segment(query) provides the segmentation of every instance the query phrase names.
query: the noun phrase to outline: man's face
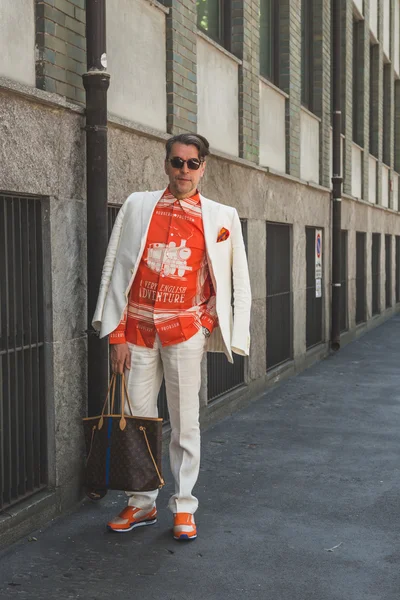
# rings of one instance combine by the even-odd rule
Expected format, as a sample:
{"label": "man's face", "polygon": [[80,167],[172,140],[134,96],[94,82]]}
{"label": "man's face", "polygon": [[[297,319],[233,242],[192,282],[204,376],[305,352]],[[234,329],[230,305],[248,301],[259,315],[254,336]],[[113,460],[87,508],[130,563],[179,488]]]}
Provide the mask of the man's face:
{"label": "man's face", "polygon": [[176,198],[180,199],[189,197],[194,194],[198,187],[199,182],[204,173],[205,167],[205,162],[201,163],[200,167],[196,170],[192,170],[188,168],[187,162],[185,162],[181,168],[174,168],[169,161],[173,158],[178,157],[186,161],[190,159],[194,159],[199,160],[199,153],[197,148],[193,145],[187,145],[179,143],[175,143],[172,147],[170,155],[165,162],[165,171],[169,179],[169,187],[171,192]]}

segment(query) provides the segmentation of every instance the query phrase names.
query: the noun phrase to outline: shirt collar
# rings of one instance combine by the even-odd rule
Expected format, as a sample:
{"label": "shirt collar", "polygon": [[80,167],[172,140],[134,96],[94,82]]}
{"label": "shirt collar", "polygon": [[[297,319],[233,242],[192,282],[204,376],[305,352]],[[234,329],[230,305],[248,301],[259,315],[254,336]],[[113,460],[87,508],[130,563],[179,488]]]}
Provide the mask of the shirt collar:
{"label": "shirt collar", "polygon": [[186,210],[192,206],[197,206],[200,202],[200,195],[198,191],[191,197],[180,200],[176,199],[170,191],[168,187],[165,191],[162,197],[163,202],[169,204],[167,205],[177,202],[181,205],[182,209]]}

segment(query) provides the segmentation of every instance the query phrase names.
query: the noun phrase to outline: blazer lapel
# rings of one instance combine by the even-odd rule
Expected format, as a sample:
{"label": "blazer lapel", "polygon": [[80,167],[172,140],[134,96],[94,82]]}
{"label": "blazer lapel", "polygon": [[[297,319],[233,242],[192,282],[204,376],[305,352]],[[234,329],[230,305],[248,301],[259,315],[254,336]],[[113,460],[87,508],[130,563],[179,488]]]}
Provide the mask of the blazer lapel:
{"label": "blazer lapel", "polygon": [[164,190],[156,191],[145,194],[142,205],[142,238],[147,235],[151,219],[156,206],[158,202],[164,194]]}
{"label": "blazer lapel", "polygon": [[155,192],[148,192],[144,194],[142,204],[142,223],[141,231],[142,229],[141,242],[141,251],[143,251],[149,229],[152,216],[158,202],[162,197],[165,190],[159,190]]}
{"label": "blazer lapel", "polygon": [[202,214],[204,233],[205,240],[207,252],[211,262],[213,261],[216,238],[215,230],[218,225],[218,219],[219,205],[215,204],[216,203],[210,201],[206,198],[204,196],[200,195],[202,210]]}

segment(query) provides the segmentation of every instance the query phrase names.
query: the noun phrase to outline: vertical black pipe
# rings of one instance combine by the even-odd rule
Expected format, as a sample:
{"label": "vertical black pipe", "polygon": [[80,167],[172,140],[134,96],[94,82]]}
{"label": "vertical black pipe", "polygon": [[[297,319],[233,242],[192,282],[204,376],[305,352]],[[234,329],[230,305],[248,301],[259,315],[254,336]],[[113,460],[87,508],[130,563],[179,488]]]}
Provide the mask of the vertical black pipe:
{"label": "vertical black pipe", "polygon": [[91,322],[95,309],[100,282],[102,269],[108,241],[107,201],[108,197],[107,178],[107,93],[110,77],[106,70],[106,11],[105,0],[86,0],[87,71],[83,76],[83,82],[86,92],[86,135],[87,157],[87,244],[88,334],[88,415],[92,416],[99,413],[100,407],[106,396],[108,376],[108,354],[107,339],[99,340],[91,326]]}
{"label": "vertical black pipe", "polygon": [[342,194],[341,159],[341,124],[342,120],[341,103],[341,8],[342,0],[332,0],[333,34],[333,106],[333,175],[332,180],[333,188],[332,197],[333,201],[332,212],[332,299],[331,308],[332,312],[331,333],[331,346],[333,350],[340,350],[340,317],[341,295],[341,202]]}

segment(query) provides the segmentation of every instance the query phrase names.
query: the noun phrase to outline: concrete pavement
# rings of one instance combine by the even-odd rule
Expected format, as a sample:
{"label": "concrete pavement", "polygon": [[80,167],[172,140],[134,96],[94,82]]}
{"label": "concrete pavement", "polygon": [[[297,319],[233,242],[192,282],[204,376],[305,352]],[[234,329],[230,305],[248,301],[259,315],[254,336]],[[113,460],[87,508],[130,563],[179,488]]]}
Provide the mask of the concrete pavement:
{"label": "concrete pavement", "polygon": [[104,524],[123,505],[122,494],[111,493],[98,505],[83,503],[78,512],[58,520],[45,530],[32,533],[36,541],[23,540],[0,555],[0,599],[59,600],[82,598],[86,600],[124,599],[157,600],[309,600],[400,600],[400,320],[397,316],[309,370],[267,392],[244,410],[226,419],[203,434],[203,460],[197,491],[201,506],[197,514],[200,538],[194,543],[180,544],[171,539],[171,518],[165,504],[172,489],[170,475],[166,472],[169,483],[160,496],[158,525],[121,535],[107,533]]}

